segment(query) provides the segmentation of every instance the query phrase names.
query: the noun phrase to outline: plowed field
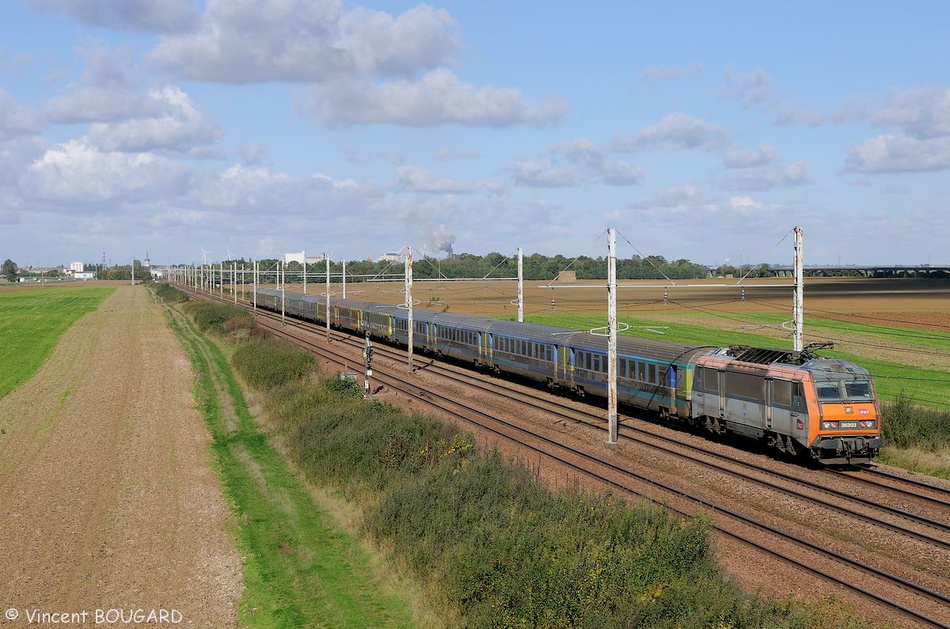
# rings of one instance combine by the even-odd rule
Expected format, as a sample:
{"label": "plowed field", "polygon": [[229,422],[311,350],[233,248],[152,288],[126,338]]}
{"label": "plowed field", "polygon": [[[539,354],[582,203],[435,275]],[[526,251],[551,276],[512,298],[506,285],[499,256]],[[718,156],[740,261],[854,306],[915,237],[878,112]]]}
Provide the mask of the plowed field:
{"label": "plowed field", "polygon": [[30,613],[67,613],[72,626],[95,626],[97,613],[106,618],[128,618],[131,613],[165,613],[191,627],[235,627],[241,587],[240,561],[227,532],[228,513],[211,463],[206,426],[194,407],[192,368],[144,287],[122,286],[95,311],[82,317],[65,333],[49,361],[27,382],[0,400],[0,544],[0,607],[9,626],[28,626]]}

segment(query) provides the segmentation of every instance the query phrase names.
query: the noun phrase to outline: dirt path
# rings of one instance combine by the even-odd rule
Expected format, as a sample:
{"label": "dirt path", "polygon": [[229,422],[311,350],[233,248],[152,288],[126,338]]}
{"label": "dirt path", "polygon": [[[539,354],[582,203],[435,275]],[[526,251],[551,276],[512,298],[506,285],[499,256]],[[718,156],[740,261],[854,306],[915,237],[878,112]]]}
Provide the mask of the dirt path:
{"label": "dirt path", "polygon": [[72,613],[73,626],[95,626],[96,610],[145,610],[164,610],[183,627],[236,627],[236,607],[241,591],[240,559],[226,531],[228,514],[212,464],[207,430],[194,406],[192,369],[157,307],[142,287],[120,287],[97,311],[80,318],[64,336],[49,362],[29,381],[0,402],[0,522],[0,626],[31,626],[27,616],[33,611]]}

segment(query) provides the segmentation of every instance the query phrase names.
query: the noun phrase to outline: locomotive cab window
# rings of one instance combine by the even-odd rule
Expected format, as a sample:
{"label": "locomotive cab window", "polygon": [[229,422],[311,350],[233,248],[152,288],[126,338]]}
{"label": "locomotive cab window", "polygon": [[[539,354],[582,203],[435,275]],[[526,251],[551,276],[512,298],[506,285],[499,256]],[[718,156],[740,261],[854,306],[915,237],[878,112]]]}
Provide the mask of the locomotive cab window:
{"label": "locomotive cab window", "polygon": [[846,381],[845,386],[848,399],[872,399],[872,392],[870,380],[856,380],[854,381]]}

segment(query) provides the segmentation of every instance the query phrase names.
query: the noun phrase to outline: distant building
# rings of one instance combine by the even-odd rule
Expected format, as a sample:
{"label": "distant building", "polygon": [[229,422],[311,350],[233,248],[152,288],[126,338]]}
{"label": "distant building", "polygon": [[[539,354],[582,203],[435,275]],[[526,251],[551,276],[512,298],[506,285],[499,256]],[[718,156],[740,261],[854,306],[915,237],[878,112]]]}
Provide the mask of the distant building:
{"label": "distant building", "polygon": [[76,273],[80,273],[84,272],[84,262],[71,262],[69,267],[72,272]]}
{"label": "distant building", "polygon": [[304,264],[305,256],[305,252],[302,251],[298,253],[284,253],[284,263],[288,264],[292,262],[296,262],[300,264]]}
{"label": "distant building", "polygon": [[400,259],[400,255],[395,252],[389,252],[382,254],[378,257],[377,261],[398,262]]}
{"label": "distant building", "polygon": [[74,272],[74,278],[78,280],[91,280],[95,278],[95,274],[92,272],[86,272]]}
{"label": "distant building", "polygon": [[310,256],[306,257],[306,264],[310,265],[325,261],[326,255],[322,253],[315,256]]}

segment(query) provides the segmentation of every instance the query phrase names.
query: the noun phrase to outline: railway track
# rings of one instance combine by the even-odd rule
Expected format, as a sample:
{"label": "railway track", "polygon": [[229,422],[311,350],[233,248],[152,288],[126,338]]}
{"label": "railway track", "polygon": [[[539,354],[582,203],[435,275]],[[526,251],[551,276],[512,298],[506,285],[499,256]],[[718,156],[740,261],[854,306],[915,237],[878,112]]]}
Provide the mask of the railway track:
{"label": "railway track", "polygon": [[[535,426],[499,417],[419,384],[420,371],[470,389],[476,387],[492,396],[505,396],[507,407],[517,404],[568,422],[602,429],[603,420],[593,412],[538,399],[538,393],[519,391],[508,384],[427,359],[414,377],[377,369],[374,379],[385,386],[470,423],[619,490],[641,496],[687,517],[705,512],[717,531],[767,554],[873,600],[922,624],[949,627],[950,607],[945,578],[932,587],[925,585],[930,576],[914,566],[890,570],[868,564],[846,549],[839,552],[820,539],[809,540],[798,530],[789,530],[748,509],[735,508],[726,500],[715,500],[658,478],[659,474],[642,474],[611,458],[595,456],[587,449],[569,446],[556,434],[545,434]],[[950,514],[945,489],[928,484],[930,493],[921,498],[902,477],[891,477],[885,482],[873,482],[876,492],[895,492],[888,502],[909,503],[917,512],[859,496],[853,489],[835,489],[827,484],[741,460],[652,431],[634,430],[625,425],[621,433],[623,441],[690,466],[701,466],[713,474],[730,478],[731,482],[756,484],[797,503],[805,502],[815,508],[878,530],[909,537],[918,547],[943,556],[950,556]],[[324,328],[258,310],[263,325],[339,365],[353,366],[353,352],[361,351],[363,342],[334,332],[332,345],[326,345]],[[850,473],[808,471],[823,478],[866,484],[868,480]],[[399,360],[405,353],[376,344],[377,357]],[[637,421],[630,417],[622,417],[624,423]],[[948,517],[928,517],[936,512]],[[349,353],[338,352],[345,346]]]}

